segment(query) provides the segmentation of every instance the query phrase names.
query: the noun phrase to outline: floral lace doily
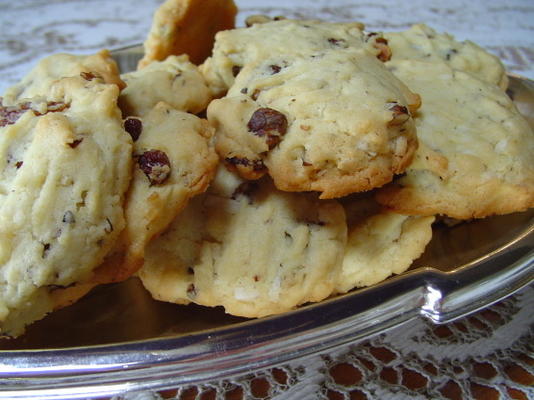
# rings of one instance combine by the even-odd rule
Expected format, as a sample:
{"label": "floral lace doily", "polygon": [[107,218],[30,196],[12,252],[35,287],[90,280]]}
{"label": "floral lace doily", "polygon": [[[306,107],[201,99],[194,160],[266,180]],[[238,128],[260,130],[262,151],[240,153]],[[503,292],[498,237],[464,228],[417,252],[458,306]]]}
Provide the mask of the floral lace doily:
{"label": "floral lace doily", "polygon": [[145,400],[178,399],[182,400],[303,399],[351,400],[376,399],[473,399],[482,400],[505,399],[534,399],[534,286],[524,289],[519,293],[475,314],[444,325],[436,325],[422,318],[412,321],[373,338],[325,353],[301,359],[281,366],[228,380],[212,382],[195,386],[187,386],[160,392],[130,393],[113,400]]}

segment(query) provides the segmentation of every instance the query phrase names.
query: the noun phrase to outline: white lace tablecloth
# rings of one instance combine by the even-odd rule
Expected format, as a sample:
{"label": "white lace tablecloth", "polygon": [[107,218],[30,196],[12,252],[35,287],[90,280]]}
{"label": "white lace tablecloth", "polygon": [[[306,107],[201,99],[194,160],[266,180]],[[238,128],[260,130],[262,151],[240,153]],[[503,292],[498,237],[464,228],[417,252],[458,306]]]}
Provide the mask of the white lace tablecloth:
{"label": "white lace tablecloth", "polygon": [[[373,338],[323,354],[297,360],[289,364],[234,379],[157,393],[126,393],[120,397],[140,399],[174,398],[183,399],[239,399],[248,398],[353,400],[358,399],[534,399],[534,312],[534,288],[530,287],[487,309],[453,323],[437,326],[423,319],[412,321]],[[401,3],[384,0],[369,2],[338,0],[268,2],[264,0],[237,0],[241,11],[238,24],[248,15],[261,13],[294,17],[320,17],[331,20],[360,20],[371,30],[402,30],[413,23],[425,22],[439,31],[451,31],[459,40],[470,39],[501,57],[509,71],[534,79],[534,3],[530,0],[485,1],[463,0],[437,1],[415,0]],[[26,0],[8,1],[0,0],[0,92],[23,76],[39,58],[54,52],[90,53],[103,48],[118,48],[142,42],[149,29],[152,13],[161,0]]]}

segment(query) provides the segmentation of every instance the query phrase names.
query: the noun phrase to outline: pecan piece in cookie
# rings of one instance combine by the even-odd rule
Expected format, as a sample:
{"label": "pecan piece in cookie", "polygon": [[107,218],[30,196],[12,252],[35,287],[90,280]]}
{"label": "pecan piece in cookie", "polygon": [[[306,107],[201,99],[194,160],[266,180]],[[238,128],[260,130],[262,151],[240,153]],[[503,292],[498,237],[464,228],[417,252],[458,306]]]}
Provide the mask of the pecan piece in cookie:
{"label": "pecan piece in cookie", "polygon": [[2,102],[2,98],[0,96],[0,127],[13,124],[18,120],[20,116],[30,109],[31,104],[28,102],[19,104],[18,106],[3,106]]}
{"label": "pecan piece in cookie", "polygon": [[165,152],[158,150],[148,150],[138,157],[138,165],[148,178],[151,186],[154,185],[158,185],[164,183],[169,177],[171,170],[170,162],[168,157]]}
{"label": "pecan piece in cookie", "polygon": [[83,138],[75,140],[72,142],[66,144],[71,148],[74,149],[79,146],[79,145],[83,140]]}
{"label": "pecan piece in cookie", "polygon": [[247,125],[248,129],[256,135],[262,137],[266,137],[267,144],[270,150],[276,146],[281,140],[281,136],[286,135],[288,122],[285,115],[273,109],[263,107],[265,108],[260,108],[253,113]]}
{"label": "pecan piece in cookie", "polygon": [[235,65],[232,68],[232,74],[234,77],[238,77],[237,76],[241,70],[242,68],[241,66]]}
{"label": "pecan piece in cookie", "polygon": [[281,67],[277,65],[273,64],[269,66],[271,73],[271,74],[275,74],[280,72],[281,71]]}
{"label": "pecan piece in cookie", "polygon": [[62,221],[64,223],[70,224],[74,224],[75,222],[75,218],[74,214],[70,211],[66,211],[63,216]]}
{"label": "pecan piece in cookie", "polygon": [[348,46],[346,40],[342,39],[330,38],[329,37],[328,42],[331,44],[338,47],[347,48]]}
{"label": "pecan piece in cookie", "polygon": [[392,119],[388,125],[393,126],[401,125],[410,119],[410,115],[407,107],[400,104],[396,102],[392,102],[387,104],[388,110],[392,111]]}
{"label": "pecan piece in cookie", "polygon": [[81,73],[80,71],[80,76],[84,79],[88,81],[90,81],[96,78],[97,78],[97,76],[96,74],[92,72],[88,72],[82,71]]}
{"label": "pecan piece in cookie", "polygon": [[262,160],[250,160],[246,158],[238,157],[233,156],[235,157],[229,157],[225,158],[225,160],[229,165],[236,166],[250,167],[253,171],[259,172],[260,171],[264,171],[266,168]]}
{"label": "pecan piece in cookie", "polygon": [[380,61],[385,62],[390,60],[392,55],[392,53],[387,40],[383,38],[377,38],[373,46],[374,47],[378,49],[380,51],[377,57]]}
{"label": "pecan piece in cookie", "polygon": [[372,46],[380,52],[376,56],[380,61],[385,62],[389,61],[392,56],[392,52],[390,47],[389,47],[387,39],[381,37],[375,32],[370,32],[366,37],[366,41],[373,40]]}

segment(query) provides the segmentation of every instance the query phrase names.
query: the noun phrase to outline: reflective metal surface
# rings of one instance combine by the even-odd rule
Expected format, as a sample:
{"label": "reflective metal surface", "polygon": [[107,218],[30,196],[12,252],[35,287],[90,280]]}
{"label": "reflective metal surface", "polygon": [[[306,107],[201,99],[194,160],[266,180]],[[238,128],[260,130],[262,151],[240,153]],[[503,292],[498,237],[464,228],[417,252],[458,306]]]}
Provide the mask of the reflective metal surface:
{"label": "reflective metal surface", "polygon": [[[278,364],[364,338],[423,315],[438,323],[448,322],[484,307],[513,293],[534,280],[534,209],[526,212],[463,223],[453,227],[436,226],[434,237],[423,255],[408,272],[367,289],[362,289],[281,315],[254,320],[247,320],[226,315],[222,309],[210,309],[194,306],[181,306],[153,301],[135,278],[119,284],[99,287],[73,306],[63,309],[32,325],[24,336],[15,340],[0,340],[0,398],[26,399],[32,396],[50,399],[108,396],[126,391],[170,388],[179,385],[223,378]],[[510,91],[521,111],[534,127],[534,83],[511,76]],[[135,67],[140,48],[118,52],[123,71]]]}

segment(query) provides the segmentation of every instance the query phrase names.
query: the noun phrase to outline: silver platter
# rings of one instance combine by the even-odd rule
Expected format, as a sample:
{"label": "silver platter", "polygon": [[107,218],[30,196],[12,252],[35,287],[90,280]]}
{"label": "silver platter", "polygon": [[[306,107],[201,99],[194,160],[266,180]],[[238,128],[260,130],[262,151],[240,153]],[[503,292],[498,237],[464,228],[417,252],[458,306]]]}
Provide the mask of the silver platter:
{"label": "silver platter", "polygon": [[[534,280],[534,209],[527,212],[488,218],[450,227],[436,225],[434,236],[425,253],[407,272],[372,287],[359,290],[277,316],[252,320],[229,316],[220,308],[210,309],[197,306],[183,306],[158,302],[152,299],[136,278],[132,278],[122,283],[98,287],[76,304],[61,310],[32,325],[24,336],[14,340],[0,340],[0,398],[25,399],[33,396],[46,399],[80,398],[109,396],[120,393],[153,389],[162,390],[184,384],[192,384],[226,378],[264,368],[323,351],[379,333],[423,315],[436,323],[449,322],[485,307],[517,291]],[[517,76],[510,76],[510,93],[520,110],[534,127],[534,82]],[[136,47],[114,52],[122,71],[134,70],[142,48]]]}

